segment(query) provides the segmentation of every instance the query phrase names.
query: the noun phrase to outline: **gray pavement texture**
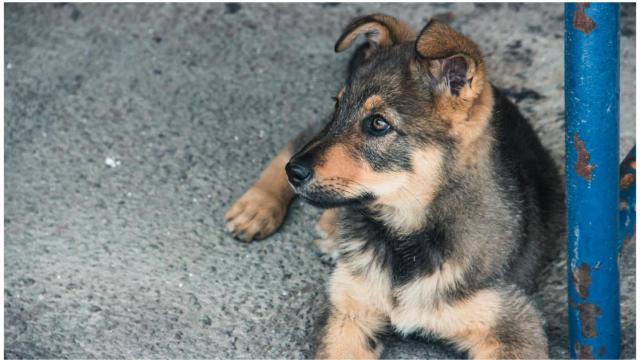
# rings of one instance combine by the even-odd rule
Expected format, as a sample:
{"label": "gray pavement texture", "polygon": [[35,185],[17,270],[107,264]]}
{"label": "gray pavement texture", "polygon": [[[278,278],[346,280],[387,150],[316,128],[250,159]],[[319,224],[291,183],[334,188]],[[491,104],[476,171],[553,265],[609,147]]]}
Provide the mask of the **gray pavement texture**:
{"label": "gray pavement texture", "polygon": [[[332,111],[332,97],[343,83],[348,54],[334,54],[333,45],[343,27],[355,16],[381,11],[402,18],[418,29],[433,17],[443,19],[478,42],[486,56],[493,83],[505,89],[529,119],[560,165],[563,157],[563,4],[323,4],[82,4],[5,4],[5,140],[5,358],[299,358],[309,356],[311,328],[326,297],[325,289],[331,268],[312,250],[313,224],[320,211],[296,200],[281,230],[269,239],[249,244],[239,243],[223,232],[223,215],[227,206],[251,184],[275,151],[309,122]],[[624,154],[635,141],[635,5],[624,5],[621,20],[621,150]],[[565,259],[557,259],[536,299],[546,318],[552,357],[567,357]],[[635,357],[635,243],[630,244],[621,257],[623,340],[623,357]],[[436,340],[390,336],[384,358],[453,358],[462,356]]]}

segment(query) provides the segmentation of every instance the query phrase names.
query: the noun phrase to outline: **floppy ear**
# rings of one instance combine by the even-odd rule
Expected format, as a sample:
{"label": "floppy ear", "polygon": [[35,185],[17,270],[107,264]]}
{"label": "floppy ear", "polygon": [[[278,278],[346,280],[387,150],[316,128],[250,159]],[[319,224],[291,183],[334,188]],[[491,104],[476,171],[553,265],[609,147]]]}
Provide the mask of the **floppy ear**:
{"label": "floppy ear", "polygon": [[370,49],[375,49],[395,45],[404,42],[413,41],[415,38],[415,32],[406,24],[398,20],[393,17],[381,14],[373,14],[352,21],[346,28],[336,43],[335,48],[335,52],[341,52],[347,49],[360,34],[366,34]]}
{"label": "floppy ear", "polygon": [[450,95],[466,100],[472,100],[480,93],[486,81],[484,62],[477,46],[470,40],[443,23],[433,19],[421,32],[416,42],[416,52],[418,56],[418,62],[422,68],[426,67],[431,77],[436,80],[441,90],[448,91]]}

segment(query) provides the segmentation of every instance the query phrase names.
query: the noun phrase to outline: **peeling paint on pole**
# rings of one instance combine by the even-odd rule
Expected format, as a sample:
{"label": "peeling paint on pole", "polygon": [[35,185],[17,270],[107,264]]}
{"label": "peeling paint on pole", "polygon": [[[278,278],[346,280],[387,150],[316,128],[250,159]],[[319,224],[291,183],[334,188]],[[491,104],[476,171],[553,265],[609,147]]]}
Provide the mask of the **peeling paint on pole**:
{"label": "peeling paint on pole", "polygon": [[596,317],[601,316],[601,311],[596,305],[587,303],[583,303],[576,306],[578,307],[579,317],[581,324],[582,336],[585,338],[594,338],[597,334],[596,325]]}
{"label": "peeling paint on pole", "polygon": [[590,275],[590,269],[588,265],[583,263],[581,266],[573,270],[573,280],[576,290],[581,298],[586,299],[588,295],[588,289],[592,282],[592,279]]}
{"label": "peeling paint on pole", "polygon": [[585,146],[583,141],[579,137],[577,133],[574,136],[574,142],[578,157],[575,165],[575,169],[578,175],[582,177],[587,181],[591,181],[594,166],[591,164],[589,164],[590,156]]}
{"label": "peeling paint on pole", "polygon": [[592,346],[585,345],[579,344],[581,343],[576,342],[575,347],[575,352],[578,356],[578,358],[583,359],[594,359],[593,355],[592,354]]}
{"label": "peeling paint on pole", "polygon": [[587,36],[592,31],[596,28],[596,25],[592,18],[591,18],[585,14],[585,8],[589,8],[589,3],[580,3],[576,5],[575,10],[573,14],[572,24],[574,28],[582,32]]}

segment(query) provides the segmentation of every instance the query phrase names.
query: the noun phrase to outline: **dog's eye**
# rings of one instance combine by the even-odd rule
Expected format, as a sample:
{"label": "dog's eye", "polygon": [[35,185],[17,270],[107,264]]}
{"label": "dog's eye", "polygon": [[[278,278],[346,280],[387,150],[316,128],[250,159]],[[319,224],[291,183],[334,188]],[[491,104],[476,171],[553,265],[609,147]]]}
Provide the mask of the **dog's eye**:
{"label": "dog's eye", "polygon": [[369,134],[375,136],[382,136],[386,134],[391,130],[391,126],[382,116],[378,115],[374,115],[365,119],[364,124],[364,130]]}

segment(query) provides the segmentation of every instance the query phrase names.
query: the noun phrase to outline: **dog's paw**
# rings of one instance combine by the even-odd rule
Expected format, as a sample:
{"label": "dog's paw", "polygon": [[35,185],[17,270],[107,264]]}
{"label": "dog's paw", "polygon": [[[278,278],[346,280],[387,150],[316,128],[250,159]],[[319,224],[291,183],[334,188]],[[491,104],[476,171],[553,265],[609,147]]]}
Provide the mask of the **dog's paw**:
{"label": "dog's paw", "polygon": [[225,216],[226,225],[225,229],[231,233],[237,238],[249,242],[255,238],[262,239],[270,235],[280,226],[286,213],[287,205],[283,203],[280,199],[259,188],[254,186],[245,193],[230,207]]}
{"label": "dog's paw", "polygon": [[317,239],[312,242],[314,246],[316,251],[320,257],[322,262],[326,263],[334,266],[339,256],[336,240],[332,238],[324,238],[322,239]]}

